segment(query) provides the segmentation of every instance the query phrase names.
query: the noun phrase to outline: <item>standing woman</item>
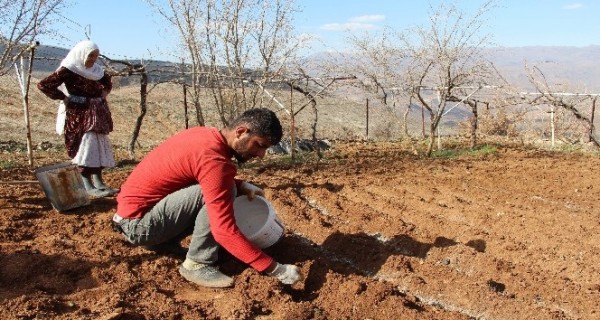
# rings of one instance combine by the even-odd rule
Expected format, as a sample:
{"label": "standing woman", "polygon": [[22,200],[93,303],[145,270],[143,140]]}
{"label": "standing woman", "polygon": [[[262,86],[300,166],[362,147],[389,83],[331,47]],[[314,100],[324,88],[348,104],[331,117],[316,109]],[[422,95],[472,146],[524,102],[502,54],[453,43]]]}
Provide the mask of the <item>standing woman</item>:
{"label": "standing woman", "polygon": [[[102,170],[107,167],[114,167],[115,163],[111,145],[108,135],[113,129],[113,124],[106,97],[112,88],[111,77],[96,62],[100,54],[98,46],[94,42],[85,40],[76,44],[62,61],[58,69],[53,73],[38,83],[37,87],[49,98],[62,101],[66,107],[66,120],[64,126],[64,136],[67,152],[73,163],[79,167],[87,193],[93,197],[101,197],[112,196],[120,191],[109,187],[104,182],[102,176]],[[59,88],[63,83],[67,93],[63,93]]]}

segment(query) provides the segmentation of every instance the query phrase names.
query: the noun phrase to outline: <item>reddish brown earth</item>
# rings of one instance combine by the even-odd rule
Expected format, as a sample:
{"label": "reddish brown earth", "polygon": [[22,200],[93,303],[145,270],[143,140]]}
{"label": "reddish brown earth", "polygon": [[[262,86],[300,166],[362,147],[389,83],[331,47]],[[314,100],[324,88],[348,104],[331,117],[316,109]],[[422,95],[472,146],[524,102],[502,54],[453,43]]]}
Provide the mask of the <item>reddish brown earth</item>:
{"label": "reddish brown earth", "polygon": [[[187,282],[177,273],[180,258],[158,254],[126,244],[109,226],[116,204],[114,199],[96,199],[88,206],[61,213],[54,210],[36,184],[0,184],[0,319],[600,319],[600,174],[600,157],[591,155],[556,153],[501,147],[496,154],[447,160],[419,158],[392,144],[356,144],[337,145],[320,164],[313,161],[300,165],[276,165],[268,161],[258,166],[240,170],[240,175],[262,186],[287,228],[283,241],[266,250],[279,261],[300,266],[306,280],[293,286],[284,285],[249,268],[225,254],[220,269],[236,278],[234,289],[206,289]],[[24,166],[0,171],[1,181],[34,180],[32,170]],[[115,186],[123,182],[132,166],[126,165],[107,172],[108,181]],[[51,163],[55,159],[45,158],[35,161]]]}

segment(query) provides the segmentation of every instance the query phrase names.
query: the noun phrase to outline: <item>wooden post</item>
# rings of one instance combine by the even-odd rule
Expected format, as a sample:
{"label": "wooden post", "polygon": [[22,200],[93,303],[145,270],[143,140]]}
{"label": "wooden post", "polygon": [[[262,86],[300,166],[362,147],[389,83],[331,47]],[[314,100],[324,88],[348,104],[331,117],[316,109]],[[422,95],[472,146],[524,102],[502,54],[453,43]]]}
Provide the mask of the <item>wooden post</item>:
{"label": "wooden post", "polygon": [[[25,123],[27,131],[26,136],[28,160],[29,165],[33,166],[32,142],[31,133],[30,119],[29,114],[29,102],[28,98],[31,76],[32,69],[35,49],[39,44],[39,42],[34,42],[27,48],[30,53],[27,75],[25,79],[24,70],[19,71],[18,67],[15,65],[19,82],[21,89],[24,112]],[[21,56],[21,68],[23,68],[23,60]]]}
{"label": "wooden post", "polygon": [[27,73],[26,88],[26,93],[24,97],[24,104],[26,116],[27,136],[28,160],[29,165],[33,167],[32,141],[30,124],[29,113],[29,98],[28,100],[30,84],[35,49],[35,45],[30,48],[30,53],[29,64]]}
{"label": "wooden post", "polygon": [[551,122],[551,146],[554,147],[555,145],[555,119],[554,115],[555,115],[554,107],[553,105],[550,112]]}
{"label": "wooden post", "polygon": [[[441,120],[442,115],[440,114],[439,118],[435,127],[435,132],[433,129],[433,125],[436,119],[435,115],[432,120],[431,118],[430,125],[430,129],[431,133],[429,138],[431,141],[432,151],[434,145],[437,140],[437,144],[438,150],[441,150],[441,132],[440,128]],[[433,109],[434,103],[434,99],[436,98],[432,95],[430,103],[430,104]],[[438,98],[437,103],[438,109],[438,111],[441,106],[441,105]],[[439,98],[439,90],[436,90],[437,95]]]}
{"label": "wooden post", "polygon": [[591,142],[594,132],[595,127],[594,124],[595,112],[595,108],[597,97],[594,97],[594,99],[592,101],[591,113],[590,118],[590,126],[588,136],[588,142]]}
{"label": "wooden post", "polygon": [[186,85],[185,83],[181,86],[183,86],[183,97],[184,113],[185,129],[188,129],[189,127],[188,115],[187,98],[187,92]]}
{"label": "wooden post", "polygon": [[369,139],[369,100],[367,97],[366,102],[366,139]]}
{"label": "wooden post", "polygon": [[290,144],[291,150],[290,152],[292,160],[296,159],[295,158],[295,119],[293,103],[293,90],[294,90],[292,86],[290,86],[290,116],[291,126],[290,131],[291,129],[290,137],[291,141]]}

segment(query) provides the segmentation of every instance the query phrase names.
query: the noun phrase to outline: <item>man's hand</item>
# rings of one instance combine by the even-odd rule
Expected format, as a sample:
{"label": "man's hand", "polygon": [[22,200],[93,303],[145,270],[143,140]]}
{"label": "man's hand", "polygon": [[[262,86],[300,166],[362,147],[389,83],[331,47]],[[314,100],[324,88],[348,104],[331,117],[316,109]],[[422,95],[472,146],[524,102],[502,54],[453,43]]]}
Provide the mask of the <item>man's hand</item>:
{"label": "man's hand", "polygon": [[294,265],[276,263],[276,267],[273,271],[266,273],[270,276],[275,277],[280,280],[284,284],[291,285],[303,279],[302,275],[300,273],[300,268]]}
{"label": "man's hand", "polygon": [[264,190],[250,183],[244,181],[244,182],[241,183],[239,193],[247,196],[249,200],[253,200],[257,195],[262,196],[264,196]]}

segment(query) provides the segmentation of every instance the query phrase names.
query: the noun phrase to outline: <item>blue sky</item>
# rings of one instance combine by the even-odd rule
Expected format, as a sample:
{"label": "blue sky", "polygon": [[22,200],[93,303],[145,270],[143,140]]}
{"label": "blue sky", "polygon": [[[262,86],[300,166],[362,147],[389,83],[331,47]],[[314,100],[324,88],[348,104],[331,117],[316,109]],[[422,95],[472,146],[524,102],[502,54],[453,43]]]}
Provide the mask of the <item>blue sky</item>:
{"label": "blue sky", "polygon": [[[102,53],[112,58],[121,59],[128,58],[165,59],[167,52],[174,48],[175,42],[166,25],[142,0],[105,0],[101,1],[81,0],[72,0],[62,14],[67,20],[54,27],[66,39],[50,38],[40,38],[42,44],[69,48],[85,37],[86,27],[92,38],[100,46]],[[600,45],[600,23],[597,19],[600,11],[600,0],[497,0],[498,6],[488,14],[488,30],[496,44],[507,47],[540,45],[547,46],[577,46]],[[400,31],[412,26],[426,24],[429,12],[429,3],[436,7],[439,0],[297,0],[296,2],[302,11],[295,16],[296,33],[309,34],[333,47],[340,49],[344,44],[345,30],[349,28],[355,31],[366,30],[376,31],[387,25]],[[460,0],[453,2],[465,12],[477,10],[484,0]],[[312,49],[316,51],[326,49],[315,42]]]}

